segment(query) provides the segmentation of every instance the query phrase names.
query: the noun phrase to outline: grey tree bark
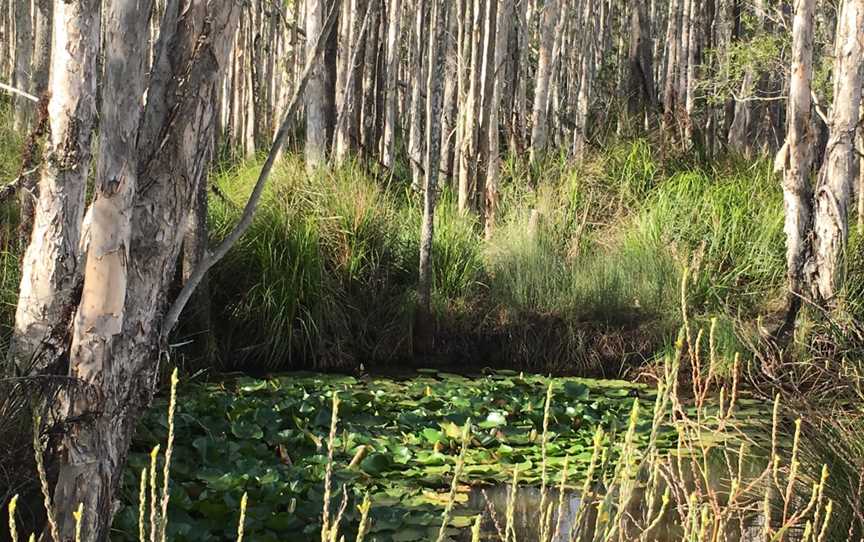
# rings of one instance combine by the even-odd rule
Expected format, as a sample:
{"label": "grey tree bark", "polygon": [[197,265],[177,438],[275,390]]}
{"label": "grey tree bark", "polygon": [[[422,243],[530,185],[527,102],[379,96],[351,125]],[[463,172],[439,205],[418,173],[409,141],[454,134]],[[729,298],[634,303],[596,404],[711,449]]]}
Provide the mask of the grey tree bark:
{"label": "grey tree bark", "polygon": [[485,206],[486,214],[484,225],[485,229],[485,238],[490,239],[494,231],[499,203],[499,189],[501,169],[500,136],[501,136],[499,115],[501,101],[502,87],[505,81],[505,74],[503,68],[507,53],[513,8],[513,0],[499,0],[494,51],[494,62],[492,68],[492,88],[489,109],[489,127],[487,132],[488,142],[488,168],[486,174]]}
{"label": "grey tree bark", "polygon": [[382,141],[382,163],[389,168],[393,168],[395,160],[395,135],[398,127],[396,118],[398,95],[398,84],[399,48],[401,13],[401,0],[389,0],[388,19],[388,28],[386,50],[385,80],[386,92],[384,118],[384,129]]}
{"label": "grey tree bark", "polygon": [[432,256],[434,232],[434,214],[437,195],[440,159],[440,123],[443,81],[438,76],[443,67],[440,43],[442,39],[444,26],[444,0],[432,0],[429,22],[429,32],[426,77],[426,141],[425,174],[423,196],[423,218],[421,226],[420,244],[418,292],[418,325],[428,326],[431,313],[431,294],[433,278]]}
{"label": "grey tree bark", "polygon": [[[31,2],[26,0],[19,0],[14,2],[15,48],[14,75],[12,85],[30,93],[32,86],[32,71],[33,37]],[[16,96],[13,103],[14,112],[13,119],[13,126],[16,130],[23,131],[27,129],[32,112],[32,102]]]}
{"label": "grey tree bark", "polygon": [[[313,72],[306,89],[305,99],[306,121],[306,137],[304,149],[307,169],[314,169],[326,162],[327,150],[327,107],[325,73],[323,62]],[[310,58],[314,53],[311,49],[311,45],[317,36],[321,33],[324,21],[324,0],[305,0],[306,59]]]}

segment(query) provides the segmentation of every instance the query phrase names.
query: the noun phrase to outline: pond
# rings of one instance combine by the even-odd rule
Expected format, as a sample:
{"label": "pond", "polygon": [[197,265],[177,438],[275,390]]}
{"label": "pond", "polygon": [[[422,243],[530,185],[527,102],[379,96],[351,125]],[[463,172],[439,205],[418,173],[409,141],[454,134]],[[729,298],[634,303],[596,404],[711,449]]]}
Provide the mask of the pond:
{"label": "pond", "polygon": [[[461,447],[461,429],[470,419],[472,431],[448,534],[455,540],[469,527],[476,513],[489,509],[480,487],[498,509],[515,468],[522,486],[517,513],[524,518],[525,541],[532,515],[542,474],[542,436],[546,387],[552,385],[546,464],[550,486],[560,482],[565,456],[569,462],[569,481],[580,484],[592,454],[595,429],[602,427],[609,447],[609,465],[614,465],[619,448],[615,444],[626,429],[634,401],[641,405],[635,436],[637,447],[646,444],[656,391],[642,384],[573,378],[550,379],[504,371],[472,377],[428,370],[404,379],[299,373],[181,385],[175,419],[176,440],[172,459],[168,534],[171,541],[232,540],[235,536],[241,495],[248,493],[247,539],[258,541],[304,541],[319,537],[333,392],[340,398],[333,464],[333,510],[347,496],[343,525],[349,541],[360,517],[356,507],[367,493],[372,498],[370,540],[403,542],[435,540]],[[123,485],[124,506],[116,517],[112,540],[137,540],[138,496],[141,471],[149,465],[151,447],[167,440],[166,399],[160,399],[139,426]],[[674,447],[677,437],[674,429],[661,429],[658,439],[660,446]],[[574,494],[565,501],[568,515],[574,513],[579,501]]]}

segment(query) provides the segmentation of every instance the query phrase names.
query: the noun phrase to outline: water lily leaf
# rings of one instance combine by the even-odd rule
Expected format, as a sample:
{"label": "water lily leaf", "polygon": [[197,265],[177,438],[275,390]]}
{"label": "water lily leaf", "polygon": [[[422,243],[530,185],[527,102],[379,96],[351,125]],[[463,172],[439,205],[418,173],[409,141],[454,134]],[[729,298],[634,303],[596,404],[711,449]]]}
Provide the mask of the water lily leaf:
{"label": "water lily leaf", "polygon": [[588,399],[589,395],[589,387],[579,382],[566,381],[563,386],[565,395],[569,398],[579,401],[584,401]]}
{"label": "water lily leaf", "polygon": [[378,475],[387,470],[390,469],[392,463],[390,457],[382,453],[373,453],[360,462],[360,469],[371,475]]}
{"label": "water lily leaf", "polygon": [[438,443],[445,443],[446,439],[441,431],[436,430],[428,427],[423,429],[422,434],[425,439],[429,442],[433,444]]}
{"label": "water lily leaf", "polygon": [[231,431],[234,436],[243,439],[261,439],[263,436],[263,432],[260,426],[254,423],[244,420],[237,420],[231,423]]}

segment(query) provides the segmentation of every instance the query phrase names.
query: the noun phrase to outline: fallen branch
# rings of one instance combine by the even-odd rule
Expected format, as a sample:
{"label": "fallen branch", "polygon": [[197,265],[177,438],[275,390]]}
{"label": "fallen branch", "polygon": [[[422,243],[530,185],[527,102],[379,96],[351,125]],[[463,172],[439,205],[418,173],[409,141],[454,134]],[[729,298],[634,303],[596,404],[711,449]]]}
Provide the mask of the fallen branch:
{"label": "fallen branch", "polygon": [[206,273],[223,258],[249,227],[274,164],[288,136],[290,125],[316,61],[321,54],[336,20],[336,4],[334,4],[315,43],[312,54],[307,60],[302,74],[259,176],[238,223],[223,241],[212,251],[207,253],[192,273],[168,311],[162,324],[161,339],[164,344],[172,330],[176,326],[182,311]]}
{"label": "fallen branch", "polygon": [[39,103],[39,98],[22,90],[0,82],[0,89],[7,92],[11,94],[17,95],[29,100],[35,103]]}

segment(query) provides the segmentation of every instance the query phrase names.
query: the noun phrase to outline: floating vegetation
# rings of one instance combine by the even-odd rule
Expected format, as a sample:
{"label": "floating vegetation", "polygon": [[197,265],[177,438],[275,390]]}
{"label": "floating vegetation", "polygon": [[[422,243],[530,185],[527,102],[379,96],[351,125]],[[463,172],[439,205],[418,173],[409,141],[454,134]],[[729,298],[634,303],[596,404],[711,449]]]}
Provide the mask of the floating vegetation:
{"label": "floating vegetation", "polygon": [[[520,485],[540,485],[543,480],[543,435],[545,394],[550,382],[554,399],[550,406],[545,448],[546,484],[559,484],[567,460],[567,480],[580,487],[591,460],[597,428],[602,428],[611,455],[607,463],[613,469],[620,450],[615,445],[627,430],[634,400],[643,405],[634,436],[637,445],[648,445],[656,391],[646,386],[619,381],[524,376],[506,371],[476,378],[425,370],[408,380],[299,373],[262,379],[240,378],[229,382],[186,385],[181,391],[175,419],[175,432],[185,437],[173,446],[168,539],[178,541],[235,539],[237,526],[234,519],[244,493],[249,494],[244,527],[247,539],[259,541],[309,540],[320,532],[334,392],[339,394],[338,430],[334,440],[331,510],[338,509],[348,493],[342,522],[352,539],[362,513],[361,504],[367,491],[371,502],[367,539],[405,542],[437,539],[460,454],[463,428],[470,418],[471,432],[446,534],[450,536],[473,525],[478,509],[467,505],[472,487],[506,485],[518,469]],[[149,449],[168,438],[163,405],[157,405],[138,430],[124,485],[125,507],[115,522],[114,540],[137,539],[138,473],[149,464]],[[668,427],[657,437],[665,447],[675,447],[678,435]]]}

